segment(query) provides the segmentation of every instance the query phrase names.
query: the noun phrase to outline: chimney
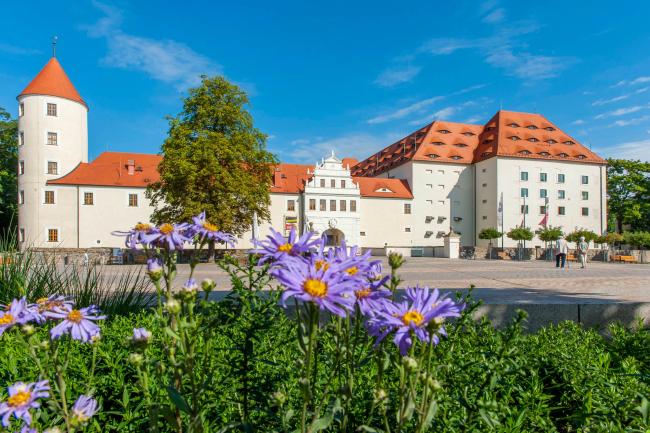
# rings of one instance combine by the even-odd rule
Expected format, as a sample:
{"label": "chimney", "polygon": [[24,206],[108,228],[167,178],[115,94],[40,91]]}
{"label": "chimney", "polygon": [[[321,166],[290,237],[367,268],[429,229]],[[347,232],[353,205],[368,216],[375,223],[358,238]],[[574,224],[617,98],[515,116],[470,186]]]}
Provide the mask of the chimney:
{"label": "chimney", "polygon": [[127,159],[127,169],[128,175],[134,175],[135,169],[135,162],[133,159],[129,159],[128,161]]}
{"label": "chimney", "polygon": [[279,169],[274,172],[274,176],[273,183],[275,187],[280,187],[282,183],[282,174],[279,170]]}

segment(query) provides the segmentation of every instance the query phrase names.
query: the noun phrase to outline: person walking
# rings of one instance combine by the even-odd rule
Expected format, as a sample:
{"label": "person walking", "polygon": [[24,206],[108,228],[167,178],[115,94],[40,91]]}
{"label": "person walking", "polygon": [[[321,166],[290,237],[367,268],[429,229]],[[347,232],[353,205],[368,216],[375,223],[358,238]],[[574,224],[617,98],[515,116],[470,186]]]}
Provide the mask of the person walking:
{"label": "person walking", "polygon": [[578,245],[578,251],[581,267],[583,270],[586,266],[587,258],[587,254],[589,245],[588,244],[585,240],[585,236],[581,236]]}
{"label": "person walking", "polygon": [[565,267],[568,250],[568,244],[566,240],[561,236],[556,242],[556,267],[559,268],[560,264],[563,269]]}

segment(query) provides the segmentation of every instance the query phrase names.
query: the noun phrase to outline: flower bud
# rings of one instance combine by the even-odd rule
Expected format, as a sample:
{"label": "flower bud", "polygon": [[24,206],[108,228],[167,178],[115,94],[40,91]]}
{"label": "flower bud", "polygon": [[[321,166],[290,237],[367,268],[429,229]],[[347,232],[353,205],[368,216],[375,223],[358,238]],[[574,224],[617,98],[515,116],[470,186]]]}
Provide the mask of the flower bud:
{"label": "flower bud", "polygon": [[33,335],[36,331],[36,329],[33,325],[29,324],[24,324],[21,329],[22,331],[25,335],[29,336]]}
{"label": "flower bud", "polygon": [[408,356],[405,356],[402,360],[402,361],[405,366],[409,371],[413,371],[417,369],[418,365],[417,361],[413,358]]}
{"label": "flower bud", "polygon": [[212,279],[206,278],[201,282],[201,286],[202,290],[208,293],[209,293],[216,288],[216,284]]}
{"label": "flower bud", "polygon": [[178,314],[181,310],[181,306],[179,302],[175,299],[171,298],[173,299],[166,300],[168,301],[165,304],[165,309],[171,314]]}
{"label": "flower bud", "polygon": [[50,342],[48,340],[44,340],[39,343],[39,348],[43,350],[49,350],[50,346]]}
{"label": "flower bud", "polygon": [[440,391],[442,388],[442,386],[439,381],[431,377],[430,376],[427,380],[427,384],[429,388],[435,391]]}
{"label": "flower bud", "polygon": [[43,433],[62,433],[61,429],[58,427],[54,427],[43,430]]}
{"label": "flower bud", "polygon": [[151,258],[147,260],[147,273],[152,281],[155,282],[159,281],[163,275],[163,270],[162,263],[159,258]]}
{"label": "flower bud", "polygon": [[152,337],[151,332],[144,328],[133,328],[133,334],[130,340],[131,344],[135,347],[140,348],[145,348],[149,343]]}
{"label": "flower bud", "polygon": [[390,267],[394,270],[398,269],[403,265],[405,261],[404,257],[400,254],[395,252],[390,252],[388,258],[388,262]]}
{"label": "flower bud", "polygon": [[281,391],[277,391],[272,394],[272,403],[276,406],[280,407],[283,406],[286,401],[287,397],[286,394]]}
{"label": "flower bud", "polygon": [[194,279],[189,279],[181,288],[178,294],[179,298],[184,301],[189,302],[193,301],[196,297],[198,293],[199,287]]}
{"label": "flower bud", "polygon": [[101,341],[101,334],[98,333],[94,335],[90,338],[90,343],[93,344],[97,343]]}
{"label": "flower bud", "polygon": [[382,389],[379,389],[375,391],[374,396],[375,403],[380,403],[385,402],[388,398],[386,391]]}
{"label": "flower bud", "polygon": [[131,364],[137,367],[142,365],[144,361],[144,356],[138,353],[131,353],[128,359],[130,364]]}

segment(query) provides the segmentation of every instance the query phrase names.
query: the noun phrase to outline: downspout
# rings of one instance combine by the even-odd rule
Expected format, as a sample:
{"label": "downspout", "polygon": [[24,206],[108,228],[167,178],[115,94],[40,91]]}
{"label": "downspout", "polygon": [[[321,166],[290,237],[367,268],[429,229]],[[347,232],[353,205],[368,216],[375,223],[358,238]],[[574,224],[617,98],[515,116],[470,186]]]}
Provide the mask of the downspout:
{"label": "downspout", "polygon": [[77,210],[77,249],[81,248],[80,247],[80,207],[79,192],[79,188],[78,184],[76,188],[77,202],[77,206],[76,204]]}
{"label": "downspout", "polygon": [[603,195],[603,168],[602,165],[599,171],[600,173],[599,180],[600,178],[600,232],[601,237],[603,233],[603,214],[604,210]]}

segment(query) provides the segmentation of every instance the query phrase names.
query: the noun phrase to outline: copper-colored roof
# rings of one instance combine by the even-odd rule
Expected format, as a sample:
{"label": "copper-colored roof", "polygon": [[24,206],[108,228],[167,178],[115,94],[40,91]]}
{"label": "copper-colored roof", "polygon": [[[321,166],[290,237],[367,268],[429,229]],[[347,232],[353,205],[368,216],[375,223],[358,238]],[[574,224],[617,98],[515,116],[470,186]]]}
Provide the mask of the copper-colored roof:
{"label": "copper-colored roof", "polygon": [[87,107],[87,105],[75,88],[60,64],[56,58],[53,56],[26,88],[21,92],[19,96],[30,95],[44,95],[55,96],[72,100],[81,103]]}
{"label": "copper-colored roof", "polygon": [[478,162],[496,156],[502,156],[545,160],[576,161],[587,163],[605,164],[607,162],[563,132],[542,115],[501,110],[484,125],[477,125],[440,121],[435,121],[385,148],[351,168],[353,175],[375,176],[411,160],[467,164]]}
{"label": "copper-colored roof", "polygon": [[[136,187],[144,188],[150,183],[159,180],[159,174],[157,168],[162,158],[160,155],[118,152],[103,152],[100,156],[90,163],[81,163],[70,173],[60,178],[51,180],[46,183],[56,185],[78,185],[101,186]],[[131,160],[134,166],[133,174],[129,174],[128,166]]]}

